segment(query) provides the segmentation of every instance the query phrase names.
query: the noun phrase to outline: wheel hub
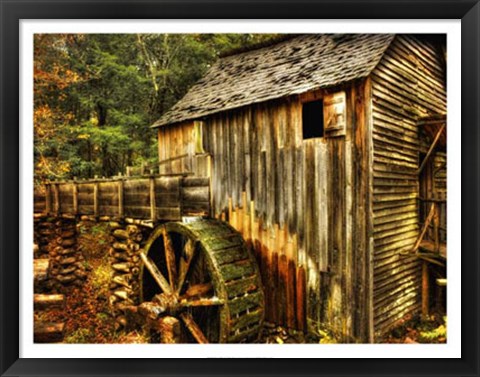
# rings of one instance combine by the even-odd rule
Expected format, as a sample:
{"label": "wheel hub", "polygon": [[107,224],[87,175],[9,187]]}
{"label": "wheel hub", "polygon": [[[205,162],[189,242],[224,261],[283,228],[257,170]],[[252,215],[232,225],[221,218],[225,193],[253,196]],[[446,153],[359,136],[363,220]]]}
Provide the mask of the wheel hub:
{"label": "wheel hub", "polygon": [[172,315],[177,314],[180,308],[179,299],[177,295],[173,293],[170,294],[166,293],[162,293],[154,296],[153,300],[153,304],[156,304],[162,313],[166,313]]}

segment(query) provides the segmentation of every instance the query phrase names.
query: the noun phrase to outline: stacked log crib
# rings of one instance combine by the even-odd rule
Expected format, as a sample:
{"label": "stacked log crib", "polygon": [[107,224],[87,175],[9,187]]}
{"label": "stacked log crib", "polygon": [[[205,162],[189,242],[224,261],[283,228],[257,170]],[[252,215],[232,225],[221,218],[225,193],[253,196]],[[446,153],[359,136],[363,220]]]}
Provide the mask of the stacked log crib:
{"label": "stacked log crib", "polygon": [[110,222],[110,226],[113,240],[113,244],[109,252],[113,274],[110,286],[110,292],[109,303],[116,322],[116,328],[121,329],[127,327],[127,320],[124,311],[125,307],[139,304],[140,287],[139,282],[139,278],[141,263],[140,255],[142,242],[146,237],[146,229],[136,225],[114,222]]}
{"label": "stacked log crib", "polygon": [[46,216],[35,216],[35,234],[34,239],[37,247],[34,247],[34,254],[35,258],[44,258],[49,260],[48,277],[43,284],[43,290],[51,292],[65,292],[74,286],[82,286],[87,276],[84,262],[85,258],[77,247],[77,231],[76,226],[77,224],[75,216],[52,217]]}

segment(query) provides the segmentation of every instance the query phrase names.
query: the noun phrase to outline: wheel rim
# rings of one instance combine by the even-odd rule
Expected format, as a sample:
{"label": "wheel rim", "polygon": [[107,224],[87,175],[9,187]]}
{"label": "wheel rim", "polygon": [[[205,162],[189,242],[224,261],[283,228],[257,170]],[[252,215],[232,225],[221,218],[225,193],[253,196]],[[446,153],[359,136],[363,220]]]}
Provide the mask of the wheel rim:
{"label": "wheel rim", "polygon": [[142,285],[140,292],[140,302],[152,303],[160,315],[174,316],[181,322],[185,341],[202,343],[213,342],[234,342],[256,338],[263,321],[263,294],[257,266],[251,253],[238,233],[227,224],[214,220],[204,220],[189,224],[179,223],[168,223],[155,229],[146,243],[141,254],[143,262],[140,274]]}

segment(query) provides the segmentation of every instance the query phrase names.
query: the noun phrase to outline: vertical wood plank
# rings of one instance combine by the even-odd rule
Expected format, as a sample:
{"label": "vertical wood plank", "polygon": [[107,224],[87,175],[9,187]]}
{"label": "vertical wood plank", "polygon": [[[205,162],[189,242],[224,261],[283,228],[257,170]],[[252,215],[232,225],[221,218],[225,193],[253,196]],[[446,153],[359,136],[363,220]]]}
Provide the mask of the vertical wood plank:
{"label": "vertical wood plank", "polygon": [[429,300],[430,292],[429,271],[428,262],[424,261],[422,263],[422,314],[423,318],[428,318],[429,314]]}
{"label": "vertical wood plank", "polygon": [[54,212],[56,215],[59,215],[61,210],[61,206],[59,193],[58,184],[54,183],[52,187],[53,189],[54,200],[53,204]]}
{"label": "vertical wood plank", "polygon": [[288,293],[287,279],[288,273],[288,262],[286,256],[276,253],[278,260],[278,281],[279,283],[276,290],[278,299],[277,298],[278,308],[278,321],[280,324],[287,325],[288,323],[287,308],[290,304]]}
{"label": "vertical wood plank", "polygon": [[251,115],[252,111],[250,107],[246,111],[243,118],[243,126],[244,128],[243,137],[244,156],[243,154],[244,161],[244,189],[246,193],[246,199],[247,203],[250,203],[252,196],[252,173],[251,171],[252,167],[251,160],[252,156],[251,143]]}
{"label": "vertical wood plank", "polygon": [[328,167],[330,163],[328,157],[327,143],[322,142],[318,144],[318,175],[317,189],[318,191],[318,201],[315,209],[318,211],[318,227],[317,231],[319,236],[318,246],[319,256],[319,271],[327,273],[329,264],[328,224],[329,213],[328,209],[329,196]]}
{"label": "vertical wood plank", "polygon": [[295,190],[296,204],[294,209],[295,213],[296,224],[296,228],[298,247],[298,265],[305,265],[306,261],[304,254],[305,250],[304,237],[305,236],[303,211],[304,207],[304,194],[303,190],[304,180],[304,167],[303,148],[296,148],[296,172],[298,173],[296,176],[296,185]]}
{"label": "vertical wood plank", "polygon": [[296,278],[296,273],[295,262],[291,259],[285,257],[288,268],[287,274],[286,285],[287,290],[286,293],[286,323],[288,327],[293,329],[297,328],[297,325],[295,315],[295,310],[297,307],[295,300]]}
{"label": "vertical wood plank", "polygon": [[78,214],[78,187],[76,181],[73,181],[72,184],[72,189],[73,207],[73,212],[75,215]]}
{"label": "vertical wood plank", "polygon": [[273,110],[271,107],[267,107],[267,111],[265,113],[265,119],[266,155],[267,182],[266,191],[266,202],[267,224],[268,226],[272,226],[276,220],[276,205],[278,198],[277,199],[278,192],[276,188],[276,169],[277,165],[276,154],[276,144],[274,136],[274,123]]}
{"label": "vertical wood plank", "polygon": [[258,209],[258,203],[259,191],[259,185],[258,181],[259,171],[259,147],[258,124],[258,112],[257,107],[255,104],[252,108],[251,117],[251,176],[251,200],[254,201],[255,206],[253,210]]}
{"label": "vertical wood plank", "polygon": [[120,178],[117,183],[118,206],[118,213],[120,218],[123,218],[124,216],[124,180],[121,178]]}
{"label": "vertical wood plank", "polygon": [[152,221],[156,221],[156,196],[155,183],[155,179],[152,175],[149,179],[150,186],[149,186],[150,206],[150,217]]}
{"label": "vertical wood plank", "polygon": [[303,266],[299,266],[297,269],[296,283],[296,314],[297,326],[299,330],[304,331],[306,330],[305,301],[305,296],[306,288],[305,284],[306,278],[305,270]]}
{"label": "vertical wood plank", "polygon": [[98,188],[98,183],[96,180],[94,184],[93,198],[94,216],[97,217],[99,212],[98,211],[99,207]]}
{"label": "vertical wood plank", "polygon": [[352,232],[353,210],[352,203],[354,194],[352,190],[353,183],[352,152],[351,130],[353,123],[352,114],[354,114],[354,105],[355,101],[352,97],[352,93],[350,90],[347,94],[347,99],[346,103],[347,109],[347,117],[345,143],[345,204],[345,227],[344,240],[345,238],[344,251],[345,255],[344,260],[344,290],[343,294],[344,298],[344,308],[345,316],[343,325],[347,336],[353,336],[354,317],[354,313],[357,295],[353,295],[356,288],[354,285],[354,260],[352,260],[352,246],[353,230]]}
{"label": "vertical wood plank", "polygon": [[51,213],[53,209],[52,204],[52,193],[51,184],[45,184],[46,206],[46,212],[47,214]]}
{"label": "vertical wood plank", "polygon": [[318,250],[315,243],[315,237],[318,235],[316,217],[316,203],[317,193],[316,180],[318,167],[315,160],[315,140],[305,140],[303,144],[305,153],[303,162],[304,168],[304,189],[303,193],[305,202],[303,213],[305,234],[304,239],[306,263],[306,277],[307,281],[306,304],[307,318],[312,322],[318,323],[318,316],[320,304],[319,301],[319,281],[318,260]]}

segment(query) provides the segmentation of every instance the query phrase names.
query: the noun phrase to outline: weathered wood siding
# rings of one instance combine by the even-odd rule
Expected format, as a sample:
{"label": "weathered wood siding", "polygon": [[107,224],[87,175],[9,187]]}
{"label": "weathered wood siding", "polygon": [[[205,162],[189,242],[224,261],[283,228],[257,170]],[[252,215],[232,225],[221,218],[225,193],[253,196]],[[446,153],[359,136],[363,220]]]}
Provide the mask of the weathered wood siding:
{"label": "weathered wood siding", "polygon": [[348,119],[346,136],[302,140],[302,102],[322,97],[319,92],[286,101],[265,103],[215,115],[205,120],[204,131],[204,148],[212,157],[212,205],[215,216],[229,221],[254,248],[260,266],[266,294],[266,315],[268,320],[293,328],[318,330],[323,327],[332,330],[346,341],[355,339],[365,341],[368,331],[368,284],[367,257],[368,243],[366,219],[369,205],[365,198],[368,193],[368,158],[361,157],[368,153],[369,148],[367,139],[368,117],[364,99],[370,94],[365,85],[361,83],[347,87]]}
{"label": "weathered wood siding", "polygon": [[428,43],[409,36],[397,36],[372,74],[373,118],[373,204],[374,230],[374,271],[373,296],[375,333],[379,336],[394,325],[398,320],[407,314],[413,314],[419,311],[421,303],[421,264],[415,257],[405,257],[398,254],[403,251],[407,252],[411,250],[419,231],[418,205],[419,187],[417,172],[419,165],[419,143],[416,123],[419,117],[446,112],[445,74],[442,59],[442,52]]}
{"label": "weathered wood siding", "polygon": [[158,174],[190,174],[199,177],[204,177],[209,176],[210,162],[209,157],[203,153],[202,142],[202,127],[200,122],[191,121],[168,127],[160,127],[158,130],[158,145],[159,159]]}
{"label": "weathered wood siding", "polygon": [[[189,122],[169,127],[162,127],[158,129],[158,143],[159,161],[162,161],[184,155],[193,155],[193,128],[194,130],[193,122]],[[166,174],[186,172],[192,172],[191,159],[189,158],[182,158],[160,166],[160,174]]]}

